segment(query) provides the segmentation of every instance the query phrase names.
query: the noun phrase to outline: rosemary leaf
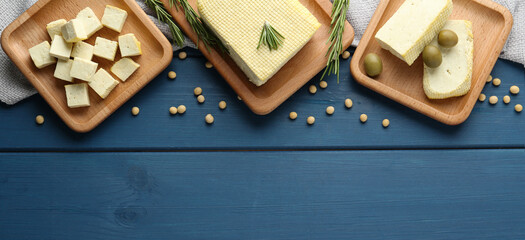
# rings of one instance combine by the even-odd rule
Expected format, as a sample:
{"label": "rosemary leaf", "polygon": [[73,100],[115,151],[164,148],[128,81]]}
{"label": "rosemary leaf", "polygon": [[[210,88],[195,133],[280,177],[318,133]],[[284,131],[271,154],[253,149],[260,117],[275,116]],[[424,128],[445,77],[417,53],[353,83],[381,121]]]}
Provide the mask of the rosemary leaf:
{"label": "rosemary leaf", "polygon": [[261,45],[267,45],[270,51],[275,50],[277,50],[279,46],[282,46],[283,41],[285,38],[267,22],[265,20],[261,34],[257,49],[259,49]]}
{"label": "rosemary leaf", "polygon": [[150,8],[155,11],[158,20],[167,24],[173,37],[173,39],[174,43],[180,47],[182,47],[184,42],[184,36],[180,29],[175,23],[172,16],[168,13],[162,2],[159,0],[145,0],[145,4]]}
{"label": "rosemary leaf", "polygon": [[334,0],[331,15],[332,20],[331,23],[330,35],[328,41],[331,41],[330,46],[326,54],[327,58],[328,56],[327,66],[321,78],[321,81],[325,76],[328,72],[328,76],[332,74],[336,74],[338,83],[339,83],[340,63],[339,57],[343,50],[343,35],[345,26],[346,16],[346,12],[349,6],[349,0]]}

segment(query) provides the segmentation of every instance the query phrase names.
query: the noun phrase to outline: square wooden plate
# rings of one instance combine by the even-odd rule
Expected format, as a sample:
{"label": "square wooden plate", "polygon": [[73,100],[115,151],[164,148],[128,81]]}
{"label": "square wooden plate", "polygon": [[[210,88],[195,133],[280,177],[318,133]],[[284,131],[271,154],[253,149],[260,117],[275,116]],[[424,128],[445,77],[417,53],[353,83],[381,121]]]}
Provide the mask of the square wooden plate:
{"label": "square wooden plate", "polygon": [[[457,125],[463,123],[469,116],[504,45],[512,27],[513,21],[511,13],[504,7],[489,0],[453,0],[453,13],[450,19],[469,20],[473,22],[474,46],[474,63],[471,89],[467,95],[444,100],[431,100],[426,97],[423,88],[423,63],[421,57],[411,66],[396,57],[386,50],[382,49],[374,37],[377,32],[390,18],[405,0],[382,0],[379,5],[351,61],[351,72],[357,82],[416,111],[449,125]],[[364,58],[369,53],[377,53],[383,60],[383,71],[381,75],[373,79],[366,75],[363,64]]]}
{"label": "square wooden plate", "polygon": [[[2,34],[2,48],[43,97],[70,128],[79,132],[87,132],[93,129],[141,89],[163,70],[171,62],[173,51],[170,43],[134,0],[40,0],[7,27]],[[101,99],[91,88],[89,94],[91,103],[90,107],[71,109],[67,105],[64,87],[68,83],[53,77],[55,65],[49,66],[40,70],[35,67],[27,50],[42,41],[52,42],[46,30],[47,23],[62,18],[68,20],[74,18],[79,11],[87,7],[92,8],[96,15],[101,19],[106,5],[113,5],[128,12],[128,16],[123,29],[120,34],[105,27],[90,38],[87,42],[93,45],[97,36],[116,41],[119,35],[133,32],[142,45],[143,55],[132,59],[142,66],[125,82],[121,82],[105,100]],[[93,61],[98,62],[100,67],[108,71],[114,63],[94,56]],[[116,57],[115,62],[120,59],[120,52]]]}
{"label": "square wooden plate", "polygon": [[[269,114],[309,81],[326,66],[327,59],[325,56],[329,46],[327,42],[329,35],[331,17],[330,17],[332,5],[329,0],[299,0],[317,19],[321,24],[321,26],[314,35],[312,39],[275,75],[263,86],[257,87],[248,80],[246,76],[230,57],[226,55],[222,55],[213,49],[209,52],[201,41],[198,47],[203,54],[214,66],[221,75],[241,98],[246,105],[255,113],[261,115]],[[169,0],[162,0],[167,8],[178,24],[190,39],[197,43],[197,37],[186,20],[182,11],[177,11],[174,7],[170,7]],[[353,40],[354,36],[354,31],[350,24],[346,21],[345,26],[343,48],[345,49],[349,47]],[[188,0],[192,7],[197,11],[196,4],[197,0]]]}

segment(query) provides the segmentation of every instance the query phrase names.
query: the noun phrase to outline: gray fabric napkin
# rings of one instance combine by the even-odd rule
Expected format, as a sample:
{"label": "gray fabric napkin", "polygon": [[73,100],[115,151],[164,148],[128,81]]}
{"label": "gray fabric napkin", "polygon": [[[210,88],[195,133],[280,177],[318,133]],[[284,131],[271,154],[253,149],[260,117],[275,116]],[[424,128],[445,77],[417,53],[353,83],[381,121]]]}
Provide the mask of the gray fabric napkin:
{"label": "gray fabric napkin", "polygon": [[[10,105],[14,104],[36,93],[35,89],[30,84],[6,55],[2,49],[0,52],[0,101]],[[525,64],[525,31],[525,25],[521,25],[525,22],[525,1],[521,0],[494,0],[508,8],[514,16],[514,26],[508,41],[502,53],[501,58]],[[349,21],[355,29],[356,33],[355,39],[352,45],[357,46],[380,0],[352,0],[347,15]],[[19,0],[15,1],[7,0],[0,0],[0,4],[4,6],[9,6],[3,9],[0,17],[0,33],[15,19],[37,1],[35,0]],[[137,2],[157,25],[162,32],[172,41],[168,27],[164,24],[158,22],[154,16],[154,12],[147,8],[144,4],[144,0],[137,0]],[[184,46],[196,48],[190,40],[186,39]],[[174,46],[174,51],[179,49]]]}

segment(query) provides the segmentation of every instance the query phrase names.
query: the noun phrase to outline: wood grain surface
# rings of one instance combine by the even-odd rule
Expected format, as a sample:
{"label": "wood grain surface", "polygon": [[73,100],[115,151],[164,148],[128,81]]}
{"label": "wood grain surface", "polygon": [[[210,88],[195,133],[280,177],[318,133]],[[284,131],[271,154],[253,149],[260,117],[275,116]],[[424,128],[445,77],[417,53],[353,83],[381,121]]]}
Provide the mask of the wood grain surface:
{"label": "wood grain surface", "polygon": [[[213,49],[209,52],[202,42],[199,44],[199,48],[206,58],[216,66],[218,72],[229,84],[237,94],[243,99],[245,104],[255,113],[260,115],[264,115],[268,114],[274,110],[314,77],[319,72],[326,67],[327,57],[325,57],[327,51],[329,47],[328,41],[331,20],[330,16],[332,4],[329,0],[299,0],[317,19],[321,23],[321,27],[317,31],[309,42],[278,72],[263,86],[257,87],[248,80],[246,76],[233,60],[229,56],[221,54]],[[197,43],[197,35],[193,32],[182,11],[177,11],[176,7],[170,7],[169,0],[162,0],[162,1],[182,29],[193,42]],[[354,30],[348,22],[345,22],[345,29],[343,37],[343,48],[346,49],[350,46],[354,38]],[[189,2],[195,10],[197,0],[190,0]]]}
{"label": "wood grain surface", "polygon": [[[66,124],[76,131],[85,132],[92,130],[141,89],[163,70],[171,62],[173,51],[170,43],[134,0],[40,0],[5,29],[2,34],[2,46],[5,51],[21,71]],[[100,36],[113,41],[117,41],[119,35],[133,33],[141,43],[143,55],[132,59],[142,66],[125,82],[121,82],[106,99],[101,99],[91,88],[89,92],[91,107],[70,109],[67,105],[64,86],[69,83],[53,77],[55,65],[49,66],[43,69],[36,69],[29,55],[28,49],[44,41],[52,42],[45,27],[48,23],[58,19],[74,19],[79,11],[89,6],[101,20],[106,4],[108,4],[121,8],[128,12],[128,16],[121,34],[105,27],[85,41],[93,45],[96,38]],[[94,56],[93,61],[99,63],[99,67],[104,69],[111,73],[110,69],[113,64],[121,58],[119,52],[114,62]],[[75,80],[77,84],[83,81]]]}
{"label": "wood grain surface", "polygon": [[[471,90],[465,96],[441,100],[434,100],[428,99],[423,90],[423,62],[421,56],[411,67],[386,50],[382,49],[374,37],[377,32],[390,18],[404,1],[400,0],[382,0],[377,9],[357,49],[351,66],[353,74],[357,81],[365,86],[402,104],[446,124],[455,125],[461,124],[467,119],[471,112],[499,55],[503,48],[512,27],[513,21],[511,13],[504,7],[490,0],[454,0],[453,14],[449,19],[468,20],[473,23],[474,45],[474,61]],[[364,70],[364,56],[369,53],[376,53],[381,57],[384,66],[382,75],[373,79],[367,76]]]}
{"label": "wood grain surface", "polygon": [[131,153],[16,153],[0,154],[0,239],[38,239],[42,240],[81,239],[296,239],[389,239],[393,240],[426,239],[525,239],[525,212],[525,150],[385,151],[283,152]]}

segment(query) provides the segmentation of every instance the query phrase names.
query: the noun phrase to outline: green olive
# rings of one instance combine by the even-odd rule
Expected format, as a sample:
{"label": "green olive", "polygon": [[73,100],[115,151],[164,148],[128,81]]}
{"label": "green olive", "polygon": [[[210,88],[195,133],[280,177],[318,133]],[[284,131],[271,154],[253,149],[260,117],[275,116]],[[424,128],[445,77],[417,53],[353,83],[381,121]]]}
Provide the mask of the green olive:
{"label": "green olive", "polygon": [[431,68],[436,68],[440,66],[442,62],[442,55],[440,50],[436,47],[432,45],[427,45],[429,46],[426,46],[423,52],[423,60],[426,66],[430,67]]}
{"label": "green olive", "polygon": [[364,62],[364,64],[365,70],[368,76],[373,77],[379,76],[383,70],[383,66],[381,58],[376,54],[372,53],[365,55]]}
{"label": "green olive", "polygon": [[457,45],[458,41],[458,37],[456,33],[450,30],[441,30],[438,36],[438,43],[442,46],[447,48],[451,48]]}

